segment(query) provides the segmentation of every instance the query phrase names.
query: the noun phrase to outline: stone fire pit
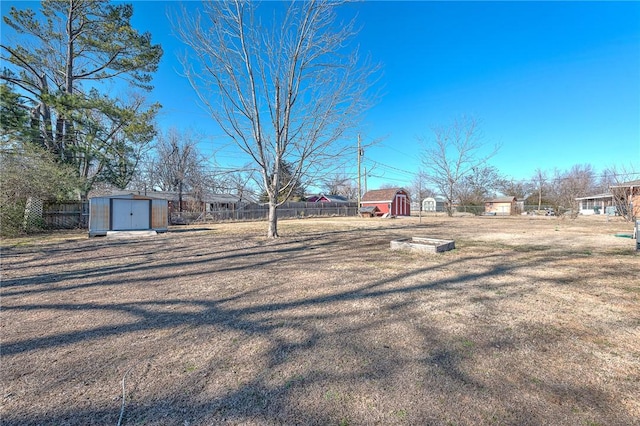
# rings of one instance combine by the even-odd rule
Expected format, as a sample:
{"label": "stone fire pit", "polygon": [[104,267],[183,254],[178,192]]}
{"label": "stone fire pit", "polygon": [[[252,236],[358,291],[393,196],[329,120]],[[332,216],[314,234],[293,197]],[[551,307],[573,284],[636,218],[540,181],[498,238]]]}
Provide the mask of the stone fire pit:
{"label": "stone fire pit", "polygon": [[409,239],[392,240],[390,244],[391,250],[406,250],[427,253],[436,253],[451,250],[455,248],[455,242],[452,240],[446,240],[429,238],[419,237],[413,237]]}

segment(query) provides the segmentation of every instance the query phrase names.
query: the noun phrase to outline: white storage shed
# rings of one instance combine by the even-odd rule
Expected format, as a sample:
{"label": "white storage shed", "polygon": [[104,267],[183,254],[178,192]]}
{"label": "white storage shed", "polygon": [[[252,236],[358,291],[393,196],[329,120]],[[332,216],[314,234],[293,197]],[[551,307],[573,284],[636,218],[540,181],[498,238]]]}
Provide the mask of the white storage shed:
{"label": "white storage shed", "polygon": [[89,237],[107,235],[107,231],[123,231],[152,230],[158,232],[166,232],[168,228],[168,204],[167,200],[132,194],[90,198],[89,205]]}

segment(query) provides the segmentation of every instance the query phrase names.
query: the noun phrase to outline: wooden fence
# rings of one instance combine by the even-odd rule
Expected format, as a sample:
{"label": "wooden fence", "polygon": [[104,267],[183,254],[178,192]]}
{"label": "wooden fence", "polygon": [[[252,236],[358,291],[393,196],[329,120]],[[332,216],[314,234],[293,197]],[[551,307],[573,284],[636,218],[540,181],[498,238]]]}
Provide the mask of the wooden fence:
{"label": "wooden fence", "polygon": [[[229,221],[262,220],[266,220],[268,217],[269,206],[258,204],[248,204],[236,209],[219,209],[203,212],[171,212],[170,224],[184,224]],[[293,218],[316,217],[339,216],[357,216],[357,202],[345,203],[337,203],[319,202],[315,203],[299,202],[287,202],[277,208],[278,218]]]}
{"label": "wooden fence", "polygon": [[74,201],[52,202],[48,201],[43,203],[42,215],[44,226],[48,229],[73,229],[77,228],[84,229],[88,229],[89,209],[89,202]]}
{"label": "wooden fence", "polygon": [[[269,205],[253,204],[248,204],[236,209],[219,209],[205,212],[195,211],[171,212],[170,224],[182,224],[231,221],[266,220],[268,216]],[[42,213],[43,226],[47,229],[88,229],[89,211],[89,202],[66,201],[62,202],[43,202]],[[296,218],[326,216],[357,216],[357,203],[324,203],[288,202],[277,208],[278,218]]]}

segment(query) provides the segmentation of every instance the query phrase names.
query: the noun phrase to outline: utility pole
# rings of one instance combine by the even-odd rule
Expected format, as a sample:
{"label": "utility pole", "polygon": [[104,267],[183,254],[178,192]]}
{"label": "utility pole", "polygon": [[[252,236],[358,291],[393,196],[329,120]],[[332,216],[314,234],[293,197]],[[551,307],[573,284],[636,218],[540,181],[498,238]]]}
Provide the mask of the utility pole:
{"label": "utility pole", "polygon": [[364,186],[363,191],[365,194],[368,190],[367,181],[367,169],[365,165],[364,170]]}
{"label": "utility pole", "polygon": [[357,199],[358,207],[357,205],[358,211],[359,211],[361,204],[361,198],[362,194],[361,189],[361,158],[363,154],[363,149],[362,151],[361,144],[360,136],[358,133],[357,142],[358,143],[357,150],[357,160],[358,176]]}

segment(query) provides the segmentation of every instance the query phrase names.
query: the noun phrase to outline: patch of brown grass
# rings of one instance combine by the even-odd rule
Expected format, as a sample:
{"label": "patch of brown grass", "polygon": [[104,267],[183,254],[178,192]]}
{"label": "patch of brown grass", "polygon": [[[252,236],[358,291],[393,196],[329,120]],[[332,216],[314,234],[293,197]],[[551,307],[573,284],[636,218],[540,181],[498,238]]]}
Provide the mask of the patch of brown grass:
{"label": "patch of brown grass", "polygon": [[[198,228],[184,227],[156,237],[137,240],[87,239],[74,235],[3,241],[1,335],[3,403],[0,412],[3,424],[117,424],[120,411],[124,376],[126,395],[123,424],[559,424],[637,425],[640,413],[640,263],[633,240],[613,237],[631,225],[596,217],[571,220],[520,217],[454,218],[430,217],[392,220],[341,218],[280,221],[281,238],[272,242],[263,238],[265,223],[214,224]],[[456,240],[456,250],[435,255],[390,251],[389,240],[413,235]]]}

